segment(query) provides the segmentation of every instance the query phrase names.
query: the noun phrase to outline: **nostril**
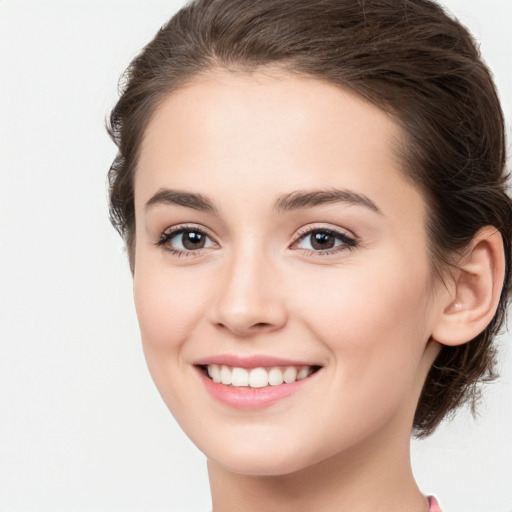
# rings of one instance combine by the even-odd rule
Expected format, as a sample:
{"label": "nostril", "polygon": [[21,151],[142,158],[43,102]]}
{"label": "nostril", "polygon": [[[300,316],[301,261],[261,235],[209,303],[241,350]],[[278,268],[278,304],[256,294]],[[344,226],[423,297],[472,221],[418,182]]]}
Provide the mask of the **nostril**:
{"label": "nostril", "polygon": [[216,325],[219,328],[223,330],[228,330],[240,336],[248,336],[253,335],[259,333],[265,333],[270,331],[274,329],[273,323],[265,322],[249,323],[245,325],[238,325],[233,322],[229,324],[221,322],[217,322]]}
{"label": "nostril", "polygon": [[259,322],[261,323],[257,323],[252,326],[253,328],[257,328],[261,329],[262,328],[266,328],[270,326],[272,324],[267,323]]}

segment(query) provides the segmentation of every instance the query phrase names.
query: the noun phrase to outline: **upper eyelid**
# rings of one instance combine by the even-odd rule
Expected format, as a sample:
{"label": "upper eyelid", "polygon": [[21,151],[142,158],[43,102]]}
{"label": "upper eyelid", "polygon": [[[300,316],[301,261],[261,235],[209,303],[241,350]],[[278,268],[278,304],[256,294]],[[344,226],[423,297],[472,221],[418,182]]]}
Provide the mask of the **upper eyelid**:
{"label": "upper eyelid", "polygon": [[296,231],[293,240],[294,242],[315,231],[322,231],[322,230],[341,235],[349,238],[353,238],[354,240],[358,240],[358,237],[351,231],[347,229],[332,225],[328,224],[310,224],[303,227]]}
{"label": "upper eyelid", "polygon": [[167,236],[176,234],[182,231],[196,231],[204,234],[208,236],[213,239],[216,238],[209,229],[203,226],[194,224],[190,224],[184,223],[186,224],[180,224],[173,226],[171,226],[162,231],[162,236]]}
{"label": "upper eyelid", "polygon": [[217,241],[215,236],[211,234],[209,230],[203,226],[200,225],[184,223],[167,227],[166,229],[160,232],[160,234],[153,244],[160,246],[166,244],[170,239],[184,231],[195,231],[205,235],[213,241],[215,245],[219,245]]}

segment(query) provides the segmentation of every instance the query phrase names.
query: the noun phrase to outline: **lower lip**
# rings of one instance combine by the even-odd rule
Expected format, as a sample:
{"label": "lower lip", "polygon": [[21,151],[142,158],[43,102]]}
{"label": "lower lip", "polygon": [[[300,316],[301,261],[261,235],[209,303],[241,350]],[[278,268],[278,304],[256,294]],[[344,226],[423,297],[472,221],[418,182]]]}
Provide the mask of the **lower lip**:
{"label": "lower lip", "polygon": [[217,400],[231,407],[245,410],[262,409],[294,394],[299,391],[316,377],[320,370],[306,378],[289,384],[283,384],[276,386],[268,386],[261,388],[239,387],[229,386],[214,382],[205,375],[202,370],[198,368],[199,373],[205,387],[210,394]]}

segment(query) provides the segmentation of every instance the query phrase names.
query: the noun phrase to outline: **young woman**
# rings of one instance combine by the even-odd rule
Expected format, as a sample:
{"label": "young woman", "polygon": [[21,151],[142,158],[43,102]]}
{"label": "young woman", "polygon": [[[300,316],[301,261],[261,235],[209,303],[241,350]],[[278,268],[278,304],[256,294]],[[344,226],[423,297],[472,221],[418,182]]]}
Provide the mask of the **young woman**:
{"label": "young woman", "polygon": [[168,22],[129,67],[122,96],[112,113],[110,131],[120,151],[110,170],[112,221],[126,240],[134,282],[135,300],[148,367],[164,400],[188,436],[207,456],[214,511],[367,511],[420,512],[440,510],[435,498],[424,496],[413,479],[408,446],[411,434],[429,436],[448,413],[477,396],[477,384],[493,375],[495,356],[492,342],[503,321],[511,278],[512,203],[505,193],[505,149],[503,117],[492,79],[467,31],[428,0],[198,0],[183,8]]}

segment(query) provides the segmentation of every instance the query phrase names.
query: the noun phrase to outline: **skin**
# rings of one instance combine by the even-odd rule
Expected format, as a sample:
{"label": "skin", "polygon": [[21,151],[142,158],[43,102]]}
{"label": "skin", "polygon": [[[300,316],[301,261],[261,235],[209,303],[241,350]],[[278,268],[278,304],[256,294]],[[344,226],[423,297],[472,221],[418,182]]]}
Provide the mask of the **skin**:
{"label": "skin", "polygon": [[[157,109],[146,130],[135,180],[136,229],[134,294],[147,364],[163,399],[186,433],[207,456],[214,511],[390,511],[425,512],[429,506],[414,481],[410,465],[409,442],[414,412],[425,377],[440,347],[431,337],[447,304],[453,299],[448,289],[436,280],[429,261],[425,225],[427,211],[422,195],[402,173],[396,150],[402,136],[396,124],[386,114],[349,92],[314,79],[293,77],[279,71],[253,74],[215,71],[196,79],[193,83],[169,96]],[[220,354],[273,356],[316,363],[322,368],[302,390],[261,410],[242,411],[217,402],[206,391],[194,365],[199,359]],[[369,199],[379,211],[360,203],[338,201],[281,211],[274,206],[279,197],[298,191],[335,189],[352,191]],[[179,246],[180,236],[158,246],[163,233],[183,224],[206,232],[210,236],[204,248],[179,255],[168,251]],[[328,253],[312,248],[310,237],[301,238],[309,229],[333,229],[358,241],[353,248],[339,242],[340,251]],[[146,206],[157,193],[165,189],[184,191],[207,197],[217,212],[155,200]]]}

